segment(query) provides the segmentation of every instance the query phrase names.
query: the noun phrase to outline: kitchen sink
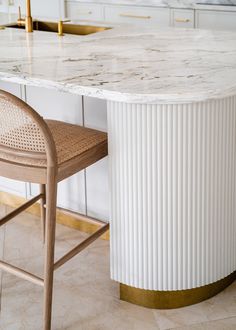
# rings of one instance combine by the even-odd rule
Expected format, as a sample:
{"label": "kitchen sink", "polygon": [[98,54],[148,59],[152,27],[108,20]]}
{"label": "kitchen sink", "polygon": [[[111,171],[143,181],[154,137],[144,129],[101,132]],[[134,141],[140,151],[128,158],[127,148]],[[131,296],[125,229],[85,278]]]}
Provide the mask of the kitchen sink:
{"label": "kitchen sink", "polygon": [[[82,35],[87,35],[99,32],[110,29],[109,27],[104,27],[88,25],[82,25],[76,24],[64,23],[63,26],[63,31],[65,34]],[[57,33],[58,31],[58,24],[59,23],[55,22],[37,21],[33,21],[33,29],[37,31],[44,31]],[[12,24],[6,25],[7,28],[25,29],[24,25],[16,24]]]}

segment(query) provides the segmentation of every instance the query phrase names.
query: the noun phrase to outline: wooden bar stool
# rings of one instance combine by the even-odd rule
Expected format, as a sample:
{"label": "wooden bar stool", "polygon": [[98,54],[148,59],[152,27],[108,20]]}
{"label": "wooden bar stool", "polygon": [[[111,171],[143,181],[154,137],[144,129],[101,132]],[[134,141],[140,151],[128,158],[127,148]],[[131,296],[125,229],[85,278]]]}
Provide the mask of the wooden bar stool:
{"label": "wooden bar stool", "polygon": [[44,277],[43,279],[24,270],[0,260],[0,268],[22,278],[44,287],[44,306],[43,329],[47,330],[51,329],[51,318],[52,302],[53,280],[54,271],[81,251],[109,229],[109,224],[104,224],[100,229],[69,252],[56,262],[54,262],[55,231],[56,223],[56,215],[57,183],[83,169],[101,159],[107,155],[107,134],[99,131],[62,122],[51,120],[45,120],[28,105],[16,97],[6,92],[0,90],[0,176],[6,177],[12,179],[40,184],[40,194],[29,201],[0,220],[0,226],[4,225],[15,216],[39,200],[41,200],[41,210],[42,220],[45,229],[45,256]]}

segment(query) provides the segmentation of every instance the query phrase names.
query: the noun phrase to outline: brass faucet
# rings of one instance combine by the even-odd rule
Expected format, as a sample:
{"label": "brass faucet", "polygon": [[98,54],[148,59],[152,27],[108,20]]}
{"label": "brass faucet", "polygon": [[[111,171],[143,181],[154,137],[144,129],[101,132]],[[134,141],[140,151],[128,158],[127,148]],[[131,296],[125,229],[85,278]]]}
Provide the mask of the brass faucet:
{"label": "brass faucet", "polygon": [[58,34],[59,36],[63,36],[64,35],[63,30],[63,24],[67,22],[70,22],[70,20],[59,20],[58,23]]}
{"label": "brass faucet", "polygon": [[19,16],[17,22],[19,26],[25,26],[25,29],[27,33],[33,32],[33,22],[31,14],[31,5],[30,0],[26,0],[26,14],[25,19],[22,19],[21,14],[21,9],[19,5]]}

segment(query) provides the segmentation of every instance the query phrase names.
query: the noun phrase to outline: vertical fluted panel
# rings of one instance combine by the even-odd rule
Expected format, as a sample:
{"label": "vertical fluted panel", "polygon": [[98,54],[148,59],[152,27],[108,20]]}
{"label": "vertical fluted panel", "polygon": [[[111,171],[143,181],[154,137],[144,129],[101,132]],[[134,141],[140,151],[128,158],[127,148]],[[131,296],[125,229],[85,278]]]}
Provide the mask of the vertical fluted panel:
{"label": "vertical fluted panel", "polygon": [[108,118],[111,194],[111,271],[113,279],[130,286],[152,290],[179,290],[199,287],[219,280],[236,270],[236,214],[235,210],[236,166],[236,99],[233,97],[225,99],[193,104],[173,105],[145,105],[108,102]]}

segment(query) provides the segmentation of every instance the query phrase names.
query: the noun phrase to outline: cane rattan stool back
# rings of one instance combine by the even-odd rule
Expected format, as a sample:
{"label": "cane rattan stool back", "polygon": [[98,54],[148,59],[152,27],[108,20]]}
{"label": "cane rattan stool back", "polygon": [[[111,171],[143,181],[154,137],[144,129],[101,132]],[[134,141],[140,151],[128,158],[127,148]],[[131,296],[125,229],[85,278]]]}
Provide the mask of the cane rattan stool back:
{"label": "cane rattan stool back", "polygon": [[102,227],[55,262],[54,257],[56,214],[57,186],[58,182],[74,174],[101,159],[107,155],[107,137],[105,133],[79,126],[57,121],[49,120],[45,120],[35,111],[28,105],[16,97],[6,92],[0,90],[0,176],[6,177],[12,179],[40,184],[40,193],[32,199],[10,213],[0,220],[0,226],[5,224],[39,200],[41,201],[41,214],[43,233],[43,239],[45,243],[45,251],[44,274],[43,278],[28,272],[4,261],[0,259],[0,269],[7,271],[17,276],[44,287],[44,303],[43,330],[51,330],[51,321],[53,278],[54,271],[60,267],[84,249],[109,229],[109,224],[103,223]]}
{"label": "cane rattan stool back", "polygon": [[14,155],[17,164],[18,157],[22,157],[45,160],[47,158],[51,165],[56,166],[57,162],[56,150],[52,135],[48,127],[42,117],[28,105],[16,97],[4,91],[0,91],[0,158],[11,161],[15,159],[11,157]]}

